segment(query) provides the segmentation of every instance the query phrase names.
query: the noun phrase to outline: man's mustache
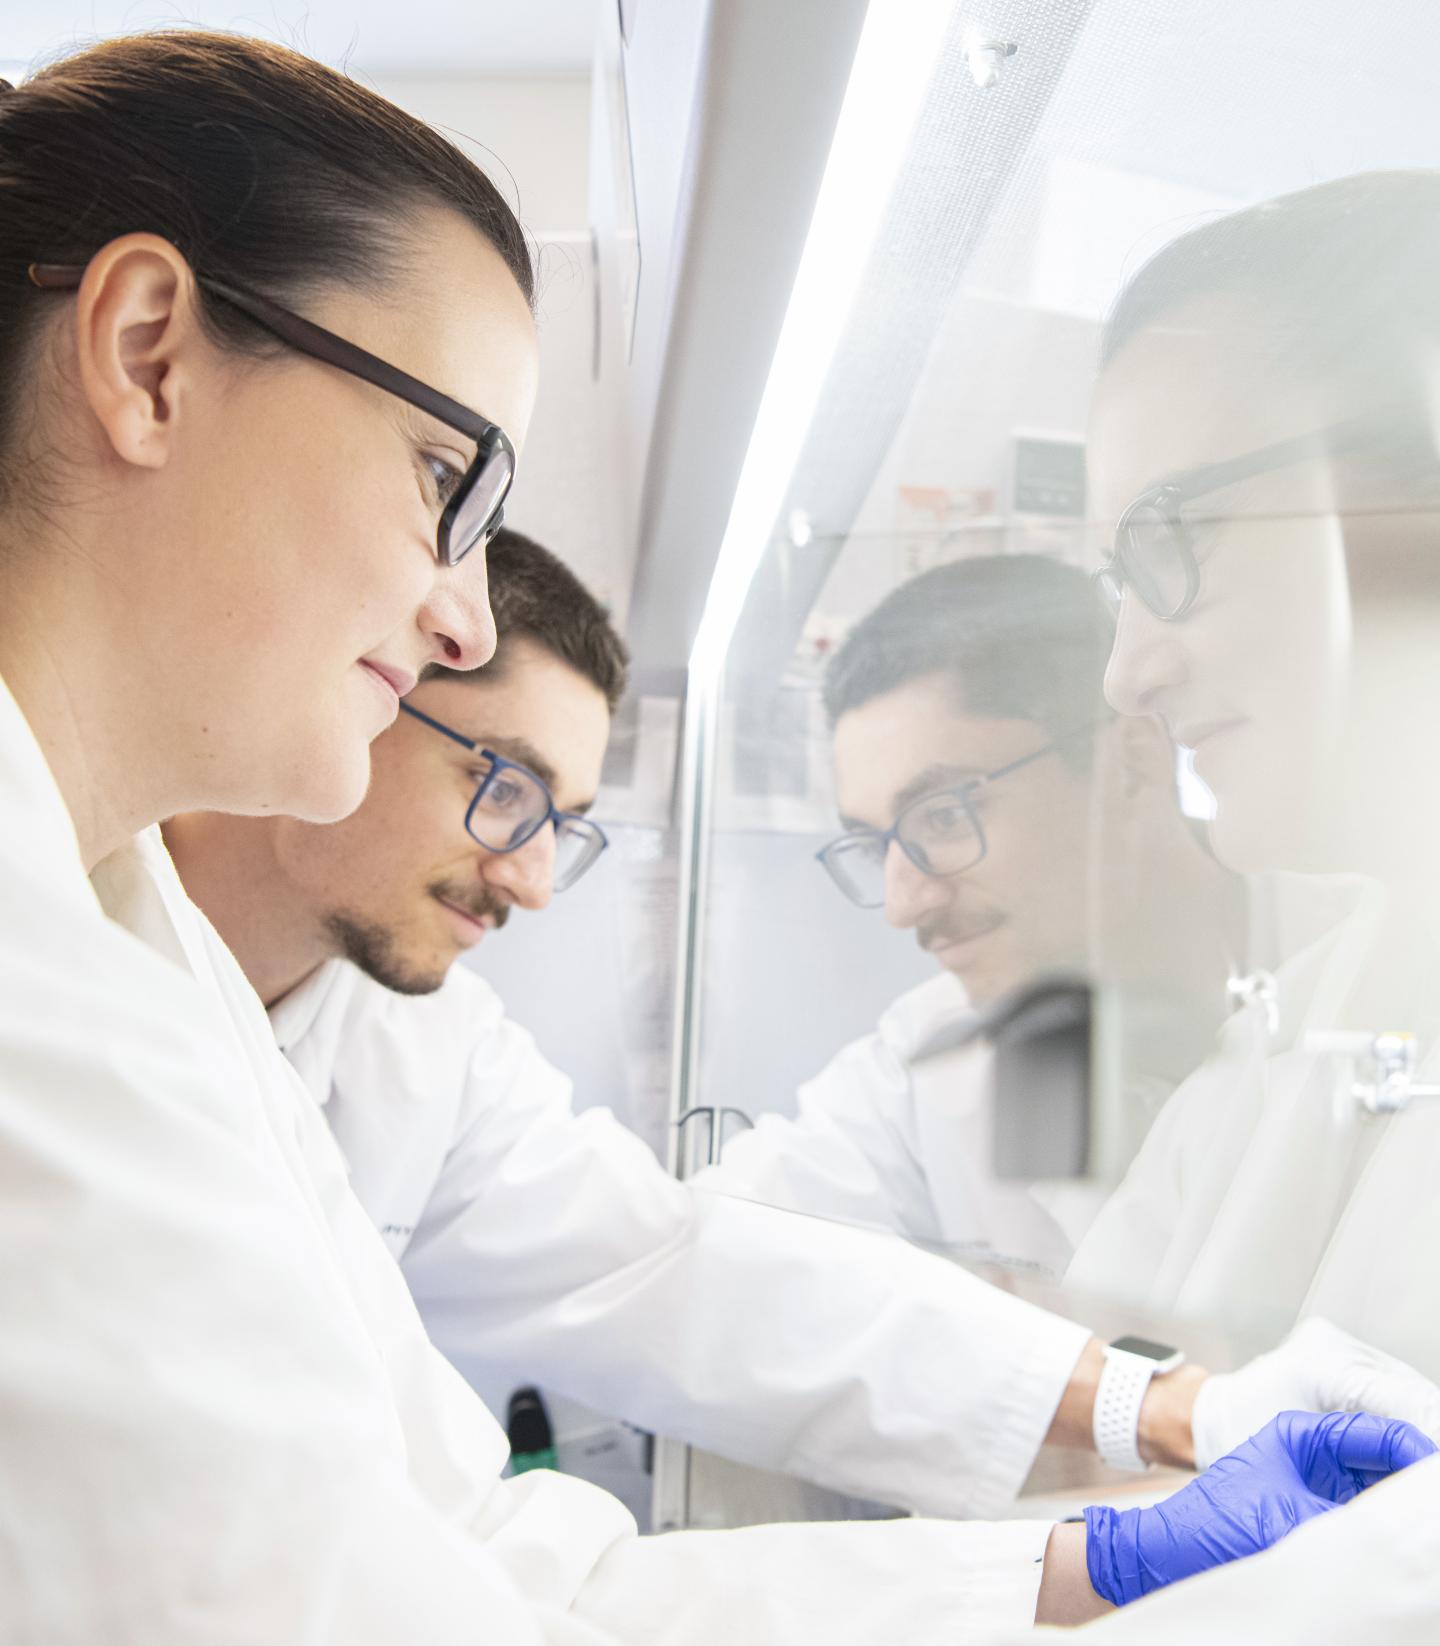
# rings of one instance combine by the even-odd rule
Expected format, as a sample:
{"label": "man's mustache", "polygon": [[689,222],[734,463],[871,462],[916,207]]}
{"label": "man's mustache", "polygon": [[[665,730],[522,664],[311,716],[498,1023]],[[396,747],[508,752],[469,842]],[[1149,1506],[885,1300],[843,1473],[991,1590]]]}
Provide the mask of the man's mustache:
{"label": "man's mustache", "polygon": [[1003,924],[1006,918],[1002,911],[990,905],[980,905],[971,909],[959,911],[949,910],[923,917],[916,924],[916,938],[920,947],[927,951],[966,941],[983,935]]}
{"label": "man's mustache", "polygon": [[493,928],[497,930],[505,925],[510,913],[510,904],[490,892],[464,892],[441,883],[430,887],[431,895],[443,900],[480,921],[488,919]]}

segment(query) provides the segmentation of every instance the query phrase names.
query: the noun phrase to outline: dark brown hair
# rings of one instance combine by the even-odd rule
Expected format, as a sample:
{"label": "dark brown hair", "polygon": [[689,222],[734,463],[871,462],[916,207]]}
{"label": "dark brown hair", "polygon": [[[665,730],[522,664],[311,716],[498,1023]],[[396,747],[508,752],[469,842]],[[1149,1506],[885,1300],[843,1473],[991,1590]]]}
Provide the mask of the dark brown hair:
{"label": "dark brown hair", "polygon": [[629,652],[602,605],[554,554],[519,532],[502,527],[487,548],[491,604],[500,641],[494,662],[469,676],[483,684],[504,668],[506,639],[518,636],[529,637],[588,680],[603,694],[613,714],[624,693],[628,676]]}
{"label": "dark brown hair", "polygon": [[[853,628],[831,662],[824,680],[824,702],[832,726],[849,711],[912,682],[935,674],[952,679],[963,711],[979,716],[1032,720],[1061,737],[1104,717],[1103,679],[1111,638],[1089,578],[1076,568],[1037,554],[976,557],[937,566],[896,588]],[[1086,759],[1081,743],[1067,743],[1067,758]]]}
{"label": "dark brown hair", "polygon": [[[533,270],[523,231],[504,199],[483,172],[437,132],[376,94],[301,54],[253,39],[195,31],[168,31],[116,39],[55,62],[17,88],[0,90],[0,483],[14,432],[16,400],[46,298],[26,280],[31,262],[83,264],[109,241],[130,232],[152,232],[172,242],[199,274],[287,302],[328,283],[377,288],[398,268],[405,229],[426,205],[455,210],[497,249],[528,302],[533,301]],[[201,314],[218,341],[256,353],[274,346],[238,309],[204,298]]]}

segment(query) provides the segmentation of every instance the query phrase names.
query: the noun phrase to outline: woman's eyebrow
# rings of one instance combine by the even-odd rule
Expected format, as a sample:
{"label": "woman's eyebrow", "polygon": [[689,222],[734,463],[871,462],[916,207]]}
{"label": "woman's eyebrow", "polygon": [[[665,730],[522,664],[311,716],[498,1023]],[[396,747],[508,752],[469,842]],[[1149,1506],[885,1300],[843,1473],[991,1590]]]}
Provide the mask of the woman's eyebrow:
{"label": "woman's eyebrow", "polygon": [[461,455],[467,467],[474,459],[479,449],[475,439],[421,408],[405,403],[412,430],[417,439],[429,444],[447,447]]}

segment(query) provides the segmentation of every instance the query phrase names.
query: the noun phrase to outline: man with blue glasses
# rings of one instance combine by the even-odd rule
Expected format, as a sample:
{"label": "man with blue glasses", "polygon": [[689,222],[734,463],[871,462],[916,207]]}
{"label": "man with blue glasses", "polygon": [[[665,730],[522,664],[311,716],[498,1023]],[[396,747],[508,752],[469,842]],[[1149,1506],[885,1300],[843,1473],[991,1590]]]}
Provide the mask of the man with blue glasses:
{"label": "man with blue glasses", "polygon": [[425,680],[402,702],[398,722],[377,742],[370,789],[360,810],[337,825],[313,826],[286,819],[186,817],[169,824],[166,835],[191,892],[221,928],[264,1001],[286,1003],[276,1017],[283,1042],[304,1001],[328,999],[348,972],[342,960],[384,990],[420,997],[442,989],[458,957],[506,922],[513,909],[537,911],[590,870],[607,847],[603,828],[589,818],[609,735],[611,715],[625,684],[626,654],[602,609],[560,563],[515,533],[503,533],[490,548],[496,609],[510,620],[505,653],[480,676],[447,675]]}
{"label": "man with blue glasses", "polygon": [[[969,1260],[1006,1260],[1059,1275],[1070,1258],[1074,1231],[1096,1197],[1070,1188],[1043,1198],[988,1173],[992,1059],[984,1047],[955,1044],[978,1011],[1045,974],[1095,972],[1141,986],[1153,1024],[1149,1061],[1122,1069],[1124,1115],[1139,1130],[1205,1052],[1207,1003],[1225,998],[1226,947],[1244,912],[1242,886],[1202,850],[1177,805],[1174,757],[1158,727],[1110,715],[1101,692],[1111,626],[1082,571],[1040,555],[979,556],[937,566],[895,589],[853,628],[827,668],[824,685],[842,830],[816,853],[820,867],[852,906],[854,944],[886,942],[885,925],[914,938],[935,973],[893,1003],[873,1028],[800,1089],[796,1120],[766,1117],[728,1142],[722,1174],[736,1189],[775,1204],[896,1231]],[[1179,923],[1190,937],[1182,948],[1169,940]]]}
{"label": "man with blue glasses", "polygon": [[[325,1113],[361,1202],[397,1258],[434,1342],[488,1390],[533,1383],[649,1429],[850,1493],[948,1515],[974,1515],[1007,1502],[1024,1478],[1088,1334],[917,1250],[681,1184],[604,1109],[572,1110],[570,1084],[511,1020],[488,984],[457,959],[518,911],[537,912],[598,860],[605,834],[588,816],[626,669],[625,650],[599,605],[551,554],[503,529],[489,548],[497,659],[476,675],[427,678],[373,747],[371,792],[354,816],[324,828],[285,820],[187,815],[166,829],[185,886],[225,937],[269,1011],[277,1040]],[[973,1412],[1011,1401],[1018,1386],[1033,1395],[1009,1447],[997,1450]],[[937,1368],[920,1389],[905,1366],[921,1345]],[[883,1310],[908,1353],[877,1339],[873,1323]]]}
{"label": "man with blue glasses", "polygon": [[[399,1261],[432,1338],[456,1363],[491,1387],[533,1382],[647,1428],[851,1493],[937,1514],[975,1516],[1002,1508],[1020,1487],[1042,1442],[1089,1445],[1098,1346],[1088,1333],[919,1250],[674,1181],[646,1146],[602,1110],[572,1111],[569,1083],[509,1019],[490,986],[456,959],[519,910],[537,912],[600,858],[604,830],[587,817],[626,672],[625,649],[598,604],[551,554],[505,530],[489,549],[498,660],[478,675],[427,679],[374,747],[372,790],[357,814],[335,826],[205,815],[174,819],[166,835],[189,892],[215,922],[268,1007],[277,1040],[325,1113],[361,1202]],[[1189,1461],[1189,1407],[1205,1373],[1187,1367],[1156,1378],[1145,1408],[1147,1456]],[[965,812],[973,793],[949,785],[950,803]],[[996,811],[991,852],[1007,860]],[[868,802],[855,800],[853,824],[870,823]]]}

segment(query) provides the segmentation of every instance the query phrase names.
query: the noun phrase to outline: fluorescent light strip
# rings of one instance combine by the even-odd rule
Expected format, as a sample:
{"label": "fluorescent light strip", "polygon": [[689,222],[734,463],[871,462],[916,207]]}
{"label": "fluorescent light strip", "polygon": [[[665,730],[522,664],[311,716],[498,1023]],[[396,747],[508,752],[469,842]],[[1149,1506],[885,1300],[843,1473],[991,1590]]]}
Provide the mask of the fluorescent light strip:
{"label": "fluorescent light strip", "polygon": [[803,252],[739,479],[690,660],[691,672],[704,681],[720,669],[757,567],[761,562],[810,425],[825,376],[837,349],[934,70],[937,53],[953,12],[953,0],[870,0]]}

